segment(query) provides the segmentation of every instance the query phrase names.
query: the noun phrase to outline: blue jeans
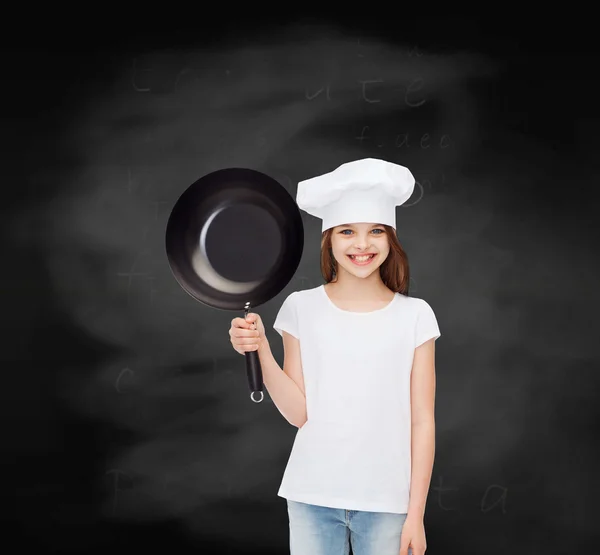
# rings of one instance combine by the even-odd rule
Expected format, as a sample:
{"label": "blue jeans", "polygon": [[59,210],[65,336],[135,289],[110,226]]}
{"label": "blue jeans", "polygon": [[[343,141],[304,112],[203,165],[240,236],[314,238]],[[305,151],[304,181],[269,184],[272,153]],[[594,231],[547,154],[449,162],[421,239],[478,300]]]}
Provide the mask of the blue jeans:
{"label": "blue jeans", "polygon": [[[349,555],[350,544],[354,555],[399,555],[402,529],[407,515],[390,513],[348,510],[325,507],[287,500],[290,537],[290,555]],[[412,555],[412,549],[408,548],[408,555]]]}

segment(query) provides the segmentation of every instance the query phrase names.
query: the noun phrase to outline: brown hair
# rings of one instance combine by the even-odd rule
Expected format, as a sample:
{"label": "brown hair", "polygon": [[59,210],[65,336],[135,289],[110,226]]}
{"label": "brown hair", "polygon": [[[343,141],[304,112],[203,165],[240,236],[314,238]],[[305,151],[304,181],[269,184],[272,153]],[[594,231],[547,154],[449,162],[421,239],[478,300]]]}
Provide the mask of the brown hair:
{"label": "brown hair", "polygon": [[[399,241],[394,228],[384,224],[382,224],[387,235],[390,248],[388,256],[379,269],[383,283],[392,291],[407,295],[409,290],[409,267],[408,258]],[[331,238],[333,231],[333,227],[323,231],[321,243],[321,253],[320,262],[322,275],[326,282],[329,283],[336,280],[336,270],[337,262],[333,255],[331,247]]]}

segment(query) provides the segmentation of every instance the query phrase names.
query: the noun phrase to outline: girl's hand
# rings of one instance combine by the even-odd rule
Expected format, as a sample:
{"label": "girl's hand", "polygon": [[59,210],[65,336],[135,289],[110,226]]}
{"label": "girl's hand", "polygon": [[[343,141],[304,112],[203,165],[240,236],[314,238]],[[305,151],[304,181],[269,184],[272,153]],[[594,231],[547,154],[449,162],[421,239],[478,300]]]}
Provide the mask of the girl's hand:
{"label": "girl's hand", "polygon": [[399,555],[424,555],[426,550],[426,540],[423,520],[409,517],[407,517],[402,530],[400,549]]}
{"label": "girl's hand", "polygon": [[235,351],[241,354],[251,351],[255,351],[266,342],[265,329],[260,316],[255,313],[249,313],[246,319],[238,317],[232,320],[229,332],[231,342]]}

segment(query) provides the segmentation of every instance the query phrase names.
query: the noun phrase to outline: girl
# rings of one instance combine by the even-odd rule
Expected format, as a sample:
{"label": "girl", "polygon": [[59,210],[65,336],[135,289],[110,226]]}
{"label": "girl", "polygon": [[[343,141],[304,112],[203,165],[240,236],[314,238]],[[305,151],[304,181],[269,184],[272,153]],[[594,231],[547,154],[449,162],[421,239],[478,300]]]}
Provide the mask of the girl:
{"label": "girl", "polygon": [[233,320],[229,332],[234,349],[241,354],[257,349],[262,366],[264,384],[278,410],[298,430],[278,495],[287,500],[291,555],[348,555],[350,544],[354,555],[424,555],[426,544],[423,520],[434,457],[434,404],[435,382],[434,341],[441,336],[434,312],[425,300],[408,296],[409,271],[407,258],[396,236],[395,207],[405,202],[414,190],[414,178],[406,168],[380,160],[368,159],[347,163],[327,174],[299,183],[297,201],[300,208],[322,219],[321,272],[326,283],[315,288],[293,292],[284,300],[273,327],[282,336],[284,351],[283,371],[273,357],[260,315],[253,313]]}

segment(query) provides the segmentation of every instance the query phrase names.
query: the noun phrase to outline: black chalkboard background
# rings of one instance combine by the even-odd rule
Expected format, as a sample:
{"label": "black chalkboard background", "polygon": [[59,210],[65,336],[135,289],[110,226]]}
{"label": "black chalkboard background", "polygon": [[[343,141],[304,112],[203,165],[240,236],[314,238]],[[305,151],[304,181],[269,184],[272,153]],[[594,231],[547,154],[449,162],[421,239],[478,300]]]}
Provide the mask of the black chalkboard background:
{"label": "black chalkboard background", "polygon": [[[197,6],[198,13],[170,14],[168,6],[157,7],[152,19],[108,13],[37,14],[36,23],[6,19],[9,34],[2,37],[3,148],[2,321],[2,444],[5,553],[79,553],[288,553],[286,502],[275,495],[296,433],[268,398],[260,406],[249,401],[243,358],[231,349],[227,331],[234,314],[212,310],[192,301],[173,279],[164,256],[164,230],[170,208],[189,183],[215,168],[242,165],[271,173],[294,195],[298,181],[358,157],[379,156],[411,167],[418,181],[413,198],[398,211],[398,234],[411,260],[411,295],[426,299],[435,310],[443,334],[437,345],[437,451],[425,521],[429,554],[590,553],[597,549],[596,470],[598,341],[597,152],[597,48],[585,19],[497,16],[491,7],[488,18],[411,17],[375,5],[354,17],[259,19]],[[318,262],[320,222],[305,215],[306,249],[298,274],[278,297],[260,308],[277,358],[282,362],[282,345],[271,324],[287,293],[321,284]]]}

